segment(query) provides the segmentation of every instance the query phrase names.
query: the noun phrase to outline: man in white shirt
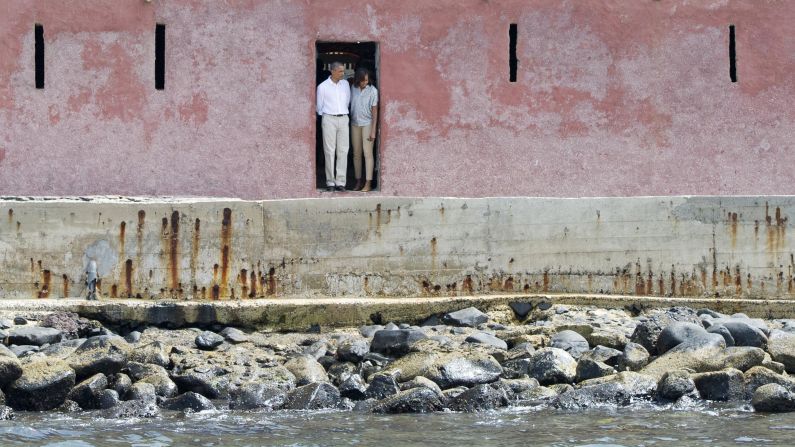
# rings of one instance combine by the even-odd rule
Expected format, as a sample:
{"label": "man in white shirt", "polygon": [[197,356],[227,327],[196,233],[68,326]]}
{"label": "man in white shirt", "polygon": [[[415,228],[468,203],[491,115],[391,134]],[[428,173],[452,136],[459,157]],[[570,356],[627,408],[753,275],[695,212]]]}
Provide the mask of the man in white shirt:
{"label": "man in white shirt", "polygon": [[[325,170],[327,191],[345,191],[347,167],[347,157],[349,146],[349,124],[348,109],[350,101],[351,91],[348,81],[344,79],[344,68],[343,63],[335,62],[331,64],[331,76],[317,87],[317,112],[321,117],[321,123],[325,160]],[[336,156],[336,177],[335,174],[335,154]]]}

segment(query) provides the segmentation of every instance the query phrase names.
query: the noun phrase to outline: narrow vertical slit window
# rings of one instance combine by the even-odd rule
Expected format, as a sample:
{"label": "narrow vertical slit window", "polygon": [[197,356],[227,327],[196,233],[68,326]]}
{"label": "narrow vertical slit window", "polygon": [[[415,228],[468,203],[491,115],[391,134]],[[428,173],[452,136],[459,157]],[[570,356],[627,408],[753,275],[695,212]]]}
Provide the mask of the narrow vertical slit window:
{"label": "narrow vertical slit window", "polygon": [[518,62],[516,51],[517,39],[517,24],[513,23],[515,24],[510,24],[509,31],[509,82],[516,82],[517,78],[517,74]]}
{"label": "narrow vertical slit window", "polygon": [[45,49],[44,38],[44,32],[42,24],[35,24],[35,79],[35,87],[38,89],[43,89],[45,82],[45,59],[44,54]]}
{"label": "narrow vertical slit window", "polygon": [[730,24],[729,29],[729,59],[730,65],[729,69],[731,82],[737,82],[736,50],[735,26]]}
{"label": "narrow vertical slit window", "polygon": [[165,76],[165,24],[156,24],[155,41],[155,88],[158,90],[164,90]]}

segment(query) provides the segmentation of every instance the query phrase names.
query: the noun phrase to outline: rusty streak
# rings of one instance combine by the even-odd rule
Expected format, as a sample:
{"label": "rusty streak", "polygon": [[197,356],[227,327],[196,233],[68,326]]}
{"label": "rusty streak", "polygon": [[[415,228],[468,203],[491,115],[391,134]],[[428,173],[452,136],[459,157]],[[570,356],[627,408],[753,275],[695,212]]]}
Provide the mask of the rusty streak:
{"label": "rusty streak", "polygon": [[48,298],[50,292],[51,274],[50,270],[42,270],[42,287],[38,295],[39,298]]}
{"label": "rusty streak", "polygon": [[218,298],[226,296],[227,281],[230,265],[229,266],[230,256],[230,250],[232,234],[232,212],[230,208],[224,208],[221,232],[221,278],[219,294]]}
{"label": "rusty streak", "polygon": [[124,272],[125,284],[125,293],[127,298],[131,298],[133,296],[132,283],[132,277],[133,263],[132,259],[127,259],[125,262]]}

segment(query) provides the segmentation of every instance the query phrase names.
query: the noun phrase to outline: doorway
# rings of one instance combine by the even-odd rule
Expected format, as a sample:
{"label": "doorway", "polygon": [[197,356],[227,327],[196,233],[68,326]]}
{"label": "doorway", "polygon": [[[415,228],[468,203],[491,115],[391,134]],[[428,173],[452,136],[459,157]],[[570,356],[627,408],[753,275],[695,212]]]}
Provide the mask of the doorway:
{"label": "doorway", "polygon": [[[382,93],[378,84],[378,44],[374,42],[316,42],[316,86],[326,80],[330,75],[329,65],[333,62],[342,62],[345,66],[345,79],[352,80],[355,70],[360,67],[367,68],[370,72],[370,83],[379,90],[379,118],[377,122],[376,140],[373,148],[374,164],[372,187],[374,191],[380,190],[380,160],[379,154],[381,111],[380,102]],[[324,153],[323,149],[321,125],[321,118],[315,114],[316,118],[316,189],[326,189]],[[347,177],[346,190],[354,187],[356,182],[353,161],[352,146],[348,151]]]}

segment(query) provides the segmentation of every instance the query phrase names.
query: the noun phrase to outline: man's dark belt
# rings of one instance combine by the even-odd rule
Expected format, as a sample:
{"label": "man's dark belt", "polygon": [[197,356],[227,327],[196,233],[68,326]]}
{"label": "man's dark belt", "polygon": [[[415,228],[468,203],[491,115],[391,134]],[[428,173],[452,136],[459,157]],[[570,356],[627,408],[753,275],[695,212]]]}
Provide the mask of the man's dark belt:
{"label": "man's dark belt", "polygon": [[347,116],[347,114],[329,114],[330,116],[339,117]]}

